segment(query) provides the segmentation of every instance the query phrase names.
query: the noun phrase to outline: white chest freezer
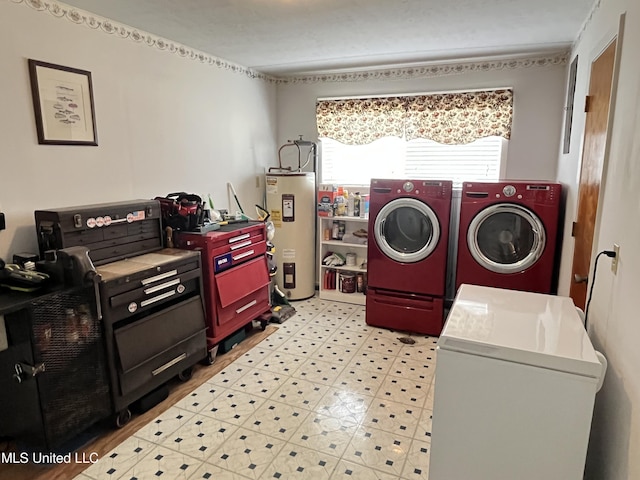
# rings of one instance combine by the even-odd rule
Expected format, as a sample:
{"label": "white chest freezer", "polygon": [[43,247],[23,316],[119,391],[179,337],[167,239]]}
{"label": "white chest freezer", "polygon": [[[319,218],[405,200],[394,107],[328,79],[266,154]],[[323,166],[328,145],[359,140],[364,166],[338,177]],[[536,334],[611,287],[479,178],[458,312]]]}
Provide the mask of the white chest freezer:
{"label": "white chest freezer", "polygon": [[596,392],[602,383],[606,362],[600,353],[595,352],[571,298],[470,285],[461,285],[437,345],[432,438],[429,480],[582,480]]}

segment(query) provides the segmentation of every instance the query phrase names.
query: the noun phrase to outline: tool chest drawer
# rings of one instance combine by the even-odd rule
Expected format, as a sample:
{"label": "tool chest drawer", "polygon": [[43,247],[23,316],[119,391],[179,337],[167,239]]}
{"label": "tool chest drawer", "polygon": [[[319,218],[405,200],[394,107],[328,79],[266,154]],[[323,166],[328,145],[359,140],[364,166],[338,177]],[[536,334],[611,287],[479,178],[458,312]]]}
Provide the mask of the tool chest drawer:
{"label": "tool chest drawer", "polygon": [[[103,242],[103,244],[110,244],[100,248],[103,245],[94,245],[92,250],[90,252],[91,259],[97,264],[102,263],[111,258],[123,258],[136,255],[139,251],[151,251],[157,248],[157,239],[152,235],[148,235],[151,237],[147,239],[142,238],[136,241],[126,243],[115,240],[111,242]],[[123,237],[130,240],[133,237]]]}
{"label": "tool chest drawer", "polygon": [[94,264],[98,265],[161,249],[162,245],[160,206],[158,200],[134,200],[123,202],[116,202],[48,210],[38,210],[34,212],[40,255],[42,259],[45,251],[73,246],[86,246],[90,250],[89,255]]}
{"label": "tool chest drawer", "polygon": [[195,363],[191,358],[201,359],[206,356],[206,339],[204,335],[205,325],[200,296],[199,295],[123,327],[113,331],[121,370],[120,385],[123,395],[131,392],[137,388],[147,385],[156,378],[160,379],[159,384]]}
{"label": "tool chest drawer", "polygon": [[226,333],[228,325],[233,325],[237,328],[248,323],[269,309],[269,290],[266,285],[258,290],[251,293],[241,298],[225,307],[219,307],[217,323],[220,327],[224,327]]}
{"label": "tool chest drawer", "polygon": [[215,232],[211,235],[212,240],[211,245],[211,251],[213,255],[218,255],[235,251],[241,248],[257,244],[261,242],[265,242],[264,229],[260,224],[255,226],[246,228],[234,233],[234,235],[222,234]]}
{"label": "tool chest drawer", "polygon": [[[231,246],[232,250],[225,253],[221,253],[217,254],[214,250],[213,266],[215,274],[221,272],[248,260],[256,257],[263,256],[266,252],[266,241],[260,241],[256,243],[243,242],[235,246]],[[220,250],[228,250],[228,248],[221,248]],[[239,248],[232,248],[234,247],[241,247]]]}
{"label": "tool chest drawer", "polygon": [[231,253],[236,252],[242,249],[254,247],[261,243],[266,242],[266,236],[264,224],[261,222],[254,222],[240,228],[236,224],[224,226],[218,230],[205,233],[206,234],[187,232],[176,232],[175,242],[177,247],[191,249],[189,250],[200,249],[206,251],[206,256],[210,258]]}
{"label": "tool chest drawer", "polygon": [[165,301],[177,302],[181,298],[186,298],[190,297],[199,290],[200,280],[200,276],[198,270],[184,274],[179,277],[169,280],[156,286],[144,287],[110,297],[109,302],[111,309],[111,321],[116,322],[140,313],[151,310],[157,307],[165,308]]}
{"label": "tool chest drawer", "polygon": [[269,308],[269,290],[268,286],[270,281],[265,257],[263,256],[216,275],[215,282],[217,287],[216,304],[218,314],[217,325],[224,326],[231,322],[241,324],[251,320]]}

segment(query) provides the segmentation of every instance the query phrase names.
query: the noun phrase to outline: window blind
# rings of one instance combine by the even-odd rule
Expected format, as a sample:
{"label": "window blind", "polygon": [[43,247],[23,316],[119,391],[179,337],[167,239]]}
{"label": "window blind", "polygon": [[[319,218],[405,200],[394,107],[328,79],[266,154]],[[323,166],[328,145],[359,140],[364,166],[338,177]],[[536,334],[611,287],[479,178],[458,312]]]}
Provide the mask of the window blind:
{"label": "window blind", "polygon": [[504,165],[503,155],[507,141],[501,137],[486,137],[464,145],[445,145],[430,140],[418,139],[408,141],[394,137],[387,137],[365,145],[346,145],[332,139],[321,138],[320,183],[355,185],[368,185],[372,178],[440,179],[453,181],[455,186],[459,186],[464,181],[493,181],[499,179]]}

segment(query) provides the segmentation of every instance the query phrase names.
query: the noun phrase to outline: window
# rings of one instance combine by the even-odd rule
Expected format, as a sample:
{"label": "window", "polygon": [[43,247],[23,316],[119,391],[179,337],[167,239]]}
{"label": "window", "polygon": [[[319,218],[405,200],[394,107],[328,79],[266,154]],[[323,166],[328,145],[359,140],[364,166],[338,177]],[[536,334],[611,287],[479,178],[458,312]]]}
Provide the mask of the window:
{"label": "window", "polygon": [[453,180],[454,186],[460,186],[463,181],[496,181],[504,175],[507,141],[502,137],[493,136],[479,139],[471,143],[460,145],[446,145],[430,140],[422,139],[406,140],[396,137],[384,137],[366,145],[346,145],[330,138],[321,138],[320,175],[320,183],[350,185],[368,185],[371,178],[393,178]]}
{"label": "window", "polygon": [[456,186],[465,181],[484,181],[497,180],[504,175],[506,144],[510,137],[513,108],[513,92],[509,88],[483,91],[440,93],[425,95],[332,99],[319,99],[316,104],[316,120],[322,149],[320,160],[321,182],[352,185],[365,185],[373,178],[395,178],[452,180]]}

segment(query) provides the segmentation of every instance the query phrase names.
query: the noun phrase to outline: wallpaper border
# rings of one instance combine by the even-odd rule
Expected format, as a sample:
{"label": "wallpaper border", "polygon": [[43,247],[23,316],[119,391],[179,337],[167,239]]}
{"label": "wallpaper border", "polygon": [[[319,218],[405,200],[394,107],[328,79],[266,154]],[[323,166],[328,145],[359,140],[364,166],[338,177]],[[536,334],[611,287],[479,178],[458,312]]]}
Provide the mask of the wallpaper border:
{"label": "wallpaper border", "polygon": [[[57,18],[65,19],[75,24],[84,25],[94,30],[128,39],[185,58],[248,77],[278,84],[301,84],[376,81],[435,77],[496,70],[554,66],[568,64],[570,50],[543,54],[495,59],[471,60],[462,59],[452,62],[430,62],[413,66],[363,69],[323,73],[316,73],[277,77],[269,75],[178,43],[65,4],[54,0],[7,0],[13,3],[25,5],[37,11],[46,12]],[[578,36],[578,40],[600,4],[598,0]]]}
{"label": "wallpaper border", "polygon": [[455,63],[443,64],[434,63],[430,65],[414,66],[399,68],[376,69],[353,72],[343,72],[294,76],[278,79],[278,81],[291,84],[298,83],[304,84],[326,82],[354,82],[384,80],[392,80],[435,77],[455,75],[473,72],[484,72],[496,70],[538,67],[568,64],[569,50],[551,54],[521,58],[512,58],[496,60],[472,61],[460,61]]}
{"label": "wallpaper border", "polygon": [[62,3],[51,0],[8,0],[13,3],[25,5],[35,10],[49,13],[56,18],[65,19],[75,24],[84,25],[95,30],[129,39],[137,43],[143,43],[150,47],[154,47],[159,50],[178,55],[182,57],[212,66],[231,71],[245,76],[275,82],[276,78],[264,74],[260,72],[175,42],[134,28]]}

